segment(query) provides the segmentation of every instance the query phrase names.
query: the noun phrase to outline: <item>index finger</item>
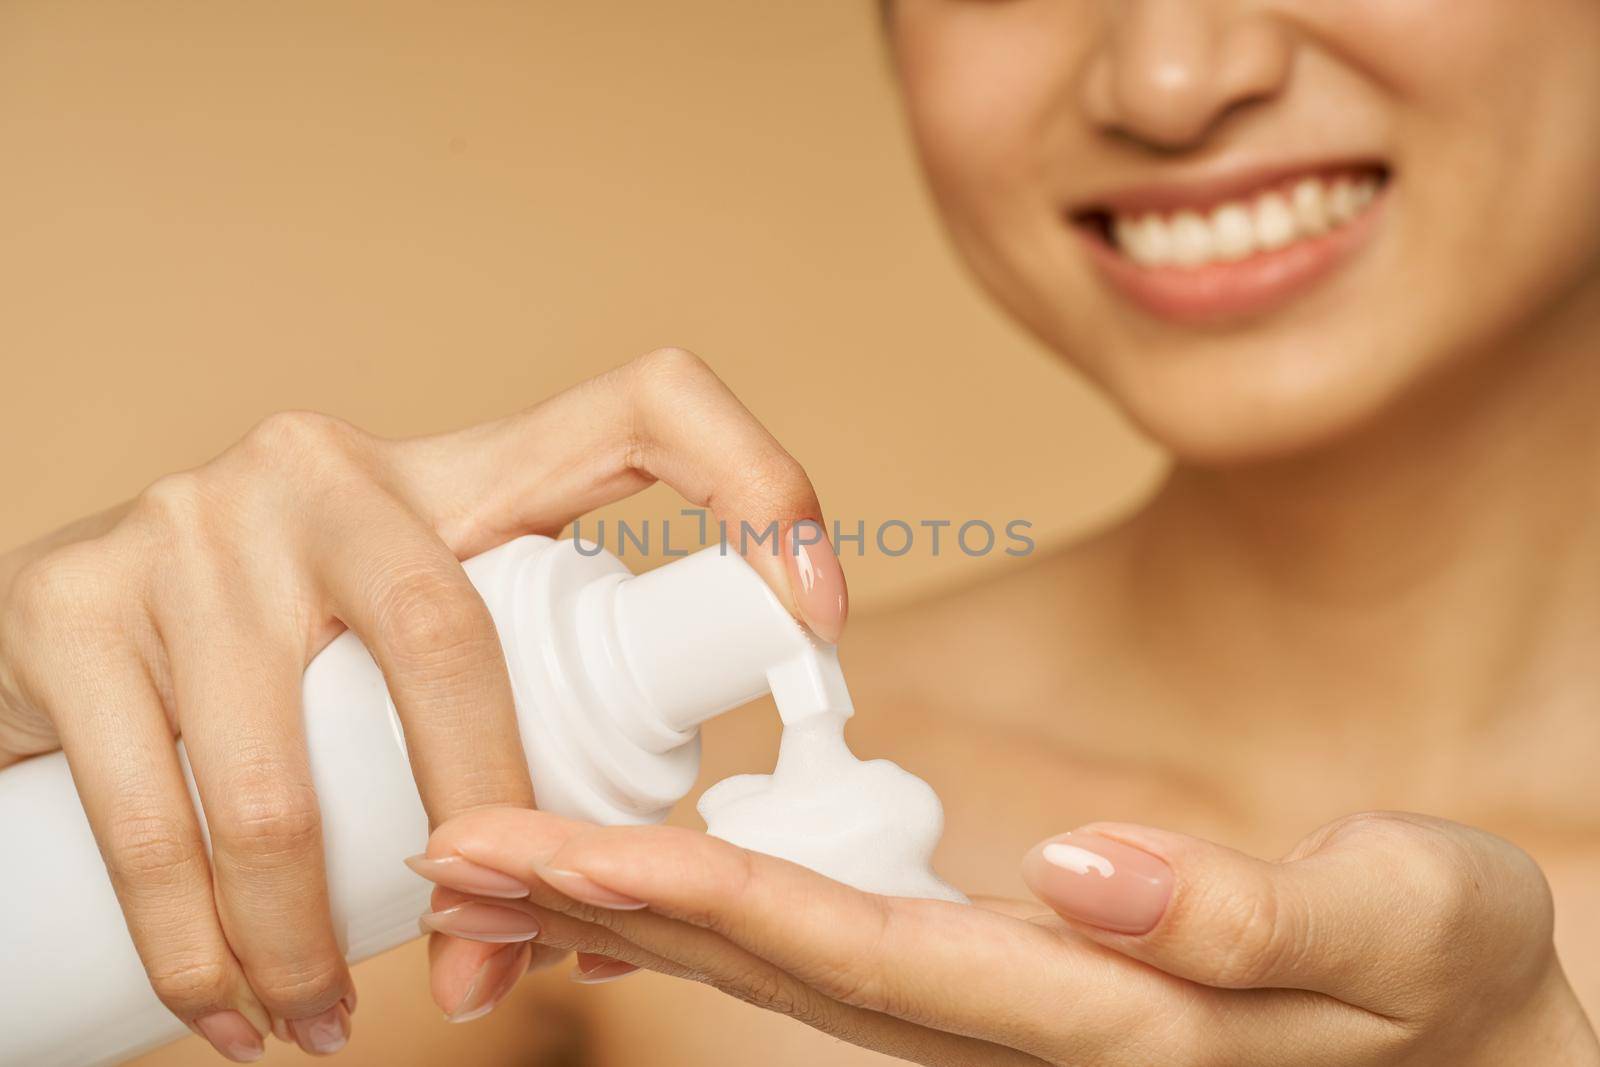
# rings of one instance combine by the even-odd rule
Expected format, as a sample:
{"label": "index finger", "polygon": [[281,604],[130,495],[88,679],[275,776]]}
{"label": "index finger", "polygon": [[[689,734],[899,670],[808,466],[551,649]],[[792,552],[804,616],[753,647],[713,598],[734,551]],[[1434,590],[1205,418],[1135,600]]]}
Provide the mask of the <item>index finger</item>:
{"label": "index finger", "polygon": [[707,508],[786,607],[826,641],[837,641],[848,613],[848,596],[842,571],[824,530],[820,501],[803,469],[703,361],[685,350],[660,349],[508,418],[457,432],[395,443],[390,450],[408,502],[426,515],[457,556],[468,556],[526,533],[555,533],[583,514],[663,481],[692,503]]}

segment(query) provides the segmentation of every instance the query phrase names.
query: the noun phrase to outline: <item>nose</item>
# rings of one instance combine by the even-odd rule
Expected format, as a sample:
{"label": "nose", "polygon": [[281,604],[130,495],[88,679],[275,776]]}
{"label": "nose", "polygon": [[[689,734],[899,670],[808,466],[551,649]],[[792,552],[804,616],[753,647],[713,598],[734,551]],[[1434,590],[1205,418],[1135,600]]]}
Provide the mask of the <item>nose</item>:
{"label": "nose", "polygon": [[1106,39],[1093,56],[1083,83],[1084,107],[1091,120],[1104,129],[1163,150],[1178,150],[1196,145],[1227,116],[1251,104],[1267,101],[1280,94],[1289,80],[1295,49],[1288,29],[1262,12],[1240,13],[1238,5],[1217,0],[1122,0],[1115,4]]}

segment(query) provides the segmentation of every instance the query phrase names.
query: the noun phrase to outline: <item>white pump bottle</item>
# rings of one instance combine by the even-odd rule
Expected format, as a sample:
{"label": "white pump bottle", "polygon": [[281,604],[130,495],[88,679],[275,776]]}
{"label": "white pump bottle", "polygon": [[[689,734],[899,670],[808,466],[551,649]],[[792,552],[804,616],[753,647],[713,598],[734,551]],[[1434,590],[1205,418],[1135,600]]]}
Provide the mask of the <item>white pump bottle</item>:
{"label": "white pump bottle", "polygon": [[[834,651],[795,622],[755,572],[733,551],[714,546],[636,577],[611,554],[577,542],[528,535],[465,562],[465,570],[493,615],[509,666],[521,736],[542,809],[605,824],[657,822],[691,789],[699,766],[699,723],[769,692],[774,694],[786,722],[822,713],[851,713]],[[130,939],[63,755],[34,757],[0,773],[0,1066],[67,1067],[118,1061],[188,1033],[155,997]],[[408,763],[400,726],[381,673],[365,647],[347,631],[315,658],[304,673],[303,704],[311,769],[321,809],[333,920],[348,960],[359,961],[416,937],[431,886],[404,868],[402,858],[424,851],[429,830]]]}

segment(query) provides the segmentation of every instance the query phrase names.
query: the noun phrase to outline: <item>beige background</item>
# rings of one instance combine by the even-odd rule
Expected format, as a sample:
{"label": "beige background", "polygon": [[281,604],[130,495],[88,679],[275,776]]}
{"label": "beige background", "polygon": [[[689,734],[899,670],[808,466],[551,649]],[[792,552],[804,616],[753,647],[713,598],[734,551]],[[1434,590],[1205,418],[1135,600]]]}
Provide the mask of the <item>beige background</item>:
{"label": "beige background", "polygon": [[[842,519],[1029,519],[1045,545],[1124,507],[1149,481],[1159,463],[1094,396],[982,301],[945,247],[914,168],[871,4],[666,0],[611,3],[144,3],[0,2],[0,472],[5,472],[0,547],[130,495],[161,472],[201,463],[270,411],[297,406],[335,413],[377,432],[406,436],[500,415],[662,343],[687,345],[703,355],[809,469],[830,515]],[[528,1046],[530,1031],[564,1042],[566,995],[647,997],[651,977],[597,990],[524,991],[510,1008],[464,1032],[445,1026],[427,1000],[418,945],[360,968],[363,1005],[348,1062],[568,1062]],[[923,552],[845,560],[858,612],[1006,564]],[[660,488],[610,514],[672,516],[679,504]],[[145,1063],[212,1062],[193,1040]],[[297,1058],[275,1045],[272,1063]]]}

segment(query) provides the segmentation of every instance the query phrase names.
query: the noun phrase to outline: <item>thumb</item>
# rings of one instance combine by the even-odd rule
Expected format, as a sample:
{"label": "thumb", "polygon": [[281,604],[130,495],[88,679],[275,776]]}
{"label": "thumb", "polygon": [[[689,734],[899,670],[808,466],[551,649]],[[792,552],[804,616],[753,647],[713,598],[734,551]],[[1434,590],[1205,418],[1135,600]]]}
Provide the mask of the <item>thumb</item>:
{"label": "thumb", "polygon": [[1283,862],[1264,861],[1199,839],[1140,826],[1100,823],[1046,840],[1026,854],[1022,872],[1032,891],[1085,937],[1174,975],[1219,988],[1304,988],[1378,1011],[1406,1008],[1390,999],[1398,990],[1444,987],[1463,964],[1462,949],[1476,946],[1504,954],[1512,935],[1535,954],[1550,942],[1548,890],[1532,861],[1508,842],[1469,827],[1421,816],[1380,814],[1341,819],[1310,836]]}

